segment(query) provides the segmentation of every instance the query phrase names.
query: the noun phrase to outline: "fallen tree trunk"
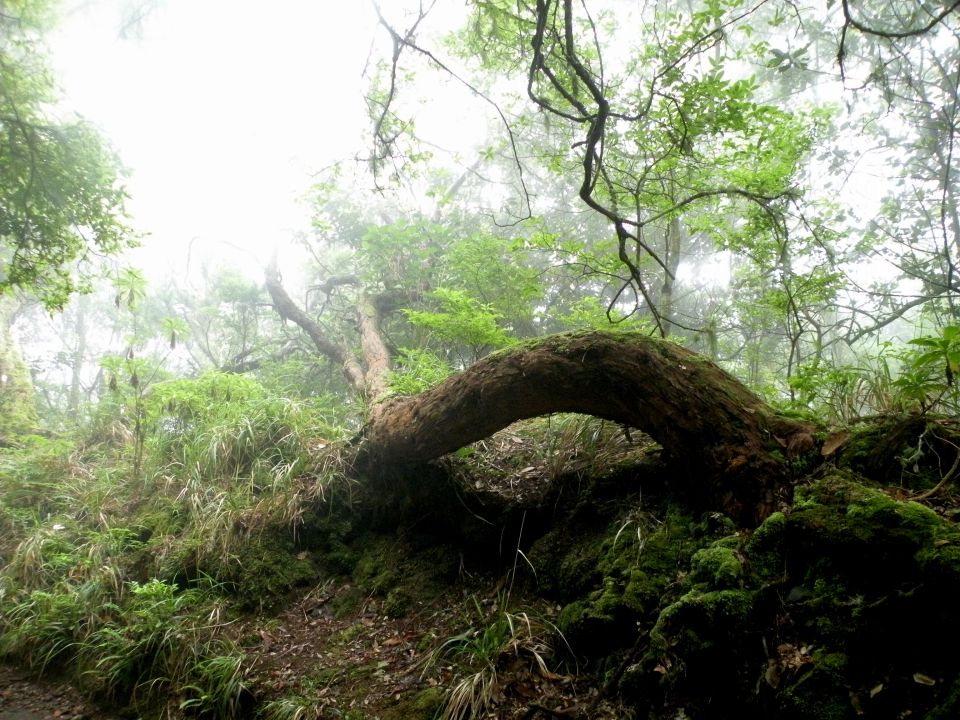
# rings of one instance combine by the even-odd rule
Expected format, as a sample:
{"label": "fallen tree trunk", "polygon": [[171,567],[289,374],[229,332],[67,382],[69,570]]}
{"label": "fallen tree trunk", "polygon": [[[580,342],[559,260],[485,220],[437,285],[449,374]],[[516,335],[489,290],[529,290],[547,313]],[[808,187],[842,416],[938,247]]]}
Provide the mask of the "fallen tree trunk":
{"label": "fallen tree trunk", "polygon": [[741,522],[756,523],[774,510],[777,492],[790,478],[790,465],[813,450],[812,425],[778,415],[754,393],[710,361],[675,344],[643,335],[590,332],[556,335],[492,355],[424,393],[375,405],[354,459],[359,470],[373,475],[390,466],[425,462],[487,436],[517,420],[558,412],[584,413],[636,427],[652,436],[682,470],[703,482],[704,494]]}

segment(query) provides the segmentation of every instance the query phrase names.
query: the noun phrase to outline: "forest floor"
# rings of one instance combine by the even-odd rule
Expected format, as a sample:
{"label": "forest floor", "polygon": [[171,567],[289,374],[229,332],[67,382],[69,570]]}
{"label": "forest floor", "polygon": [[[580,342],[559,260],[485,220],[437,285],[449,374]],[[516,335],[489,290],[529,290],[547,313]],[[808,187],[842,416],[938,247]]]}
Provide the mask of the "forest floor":
{"label": "forest floor", "polygon": [[[235,627],[241,639],[258,638],[255,645],[247,645],[247,681],[258,690],[261,701],[277,697],[306,694],[314,699],[319,718],[354,712],[360,717],[407,717],[410,708],[398,705],[412,693],[425,699],[421,711],[426,711],[432,697],[438,699],[456,681],[456,660],[440,657],[433,661],[433,651],[447,638],[482,633],[482,629],[464,626],[465,620],[479,611],[471,607],[476,601],[486,612],[496,612],[493,587],[484,601],[452,594],[429,604],[420,603],[401,619],[384,614],[382,599],[367,597],[358,610],[338,619],[331,610],[340,595],[352,593],[352,586],[325,584],[318,587],[266,625],[254,618]],[[589,717],[599,719],[623,717],[621,711],[598,698],[598,691],[588,679],[575,673],[557,673],[537,667],[536,661],[521,654],[497,670],[497,685],[488,717],[504,718]],[[555,614],[558,609],[539,601],[529,607],[529,617]]]}
{"label": "forest floor", "polygon": [[6,665],[0,665],[0,720],[113,720],[118,717],[88,702],[68,680],[49,677],[38,678],[24,670]]}
{"label": "forest floor", "polygon": [[[229,625],[228,634],[244,650],[244,681],[261,708],[272,701],[296,700],[312,717],[377,718],[392,720],[434,717],[450,687],[459,682],[479,694],[484,688],[469,686],[471,668],[494,678],[482,717],[507,719],[586,718],[605,720],[625,716],[621,707],[600,695],[595,677],[573,659],[567,648],[547,646],[561,607],[522,587],[512,588],[511,574],[463,568],[454,567],[451,579],[412,596],[408,605],[397,612],[388,593],[369,589],[375,578],[325,577],[314,587],[303,588],[270,612],[244,615]],[[647,452],[649,444],[633,442],[614,430],[600,452],[585,453],[577,443],[559,443],[545,453],[528,434],[509,429],[473,446],[475,452],[459,466],[473,488],[521,504],[536,504],[553,475],[583,472]],[[42,678],[14,666],[0,666],[0,720],[113,720],[120,716],[84,697],[60,672]],[[387,536],[376,539],[367,551],[373,574],[392,569],[397,576],[411,570],[405,563],[430,564],[430,557],[419,558],[403,539]],[[505,618],[512,625],[498,638],[490,629]],[[446,556],[458,557],[457,547],[443,548]],[[404,567],[392,567],[400,557]],[[411,708],[410,697],[420,700]]]}
{"label": "forest floor", "polygon": [[[577,664],[568,648],[551,646],[561,606],[537,595],[530,587],[512,587],[513,571],[498,574],[471,572],[461,565],[450,582],[416,595],[400,614],[391,609],[391,594],[368,591],[371,583],[329,578],[298,597],[273,618],[251,617],[232,625],[231,634],[246,653],[245,677],[261,703],[285,697],[310,697],[316,717],[433,718],[446,691],[458,684],[478,696],[483,689],[470,686],[469,668],[495,678],[483,718],[538,720],[549,718],[590,718],[601,720],[625,717],[619,705],[601,696],[595,675]],[[475,490],[521,504],[538,504],[552,477],[562,474],[582,473],[640,457],[651,451],[651,443],[643,436],[628,439],[615,426],[599,452],[584,453],[582,443],[559,443],[547,452],[537,448],[532,437],[511,427],[475,445],[460,469]],[[386,540],[389,549],[377,556],[378,573],[391,568],[398,575],[420,572],[415,563],[430,563],[398,537]],[[416,707],[411,707],[410,697],[422,699]],[[445,550],[456,555],[459,550],[451,546]],[[570,432],[583,432],[578,424]]]}
{"label": "forest floor", "polygon": [[[492,560],[482,564],[457,541],[420,524],[391,529],[326,525],[332,545],[322,552],[307,546],[289,554],[289,563],[316,563],[317,572],[290,591],[270,596],[269,581],[237,585],[237,600],[247,609],[225,625],[225,632],[243,653],[242,676],[246,690],[236,717],[366,720],[431,720],[445,704],[462,700],[477,720],[606,720],[636,716],[635,708],[620,693],[625,668],[641,667],[641,645],[621,641],[664,615],[664,608],[685,612],[684,625],[662,626],[678,661],[703,660],[693,670],[729,675],[742,664],[748,671],[744,697],[755,703],[747,717],[813,718],[894,717],[881,706],[938,710],[928,717],[949,718],[960,704],[960,676],[951,655],[928,657],[916,650],[914,632],[898,633],[901,617],[915,618],[916,636],[942,631],[951,646],[960,634],[951,599],[960,585],[960,491],[948,485],[929,495],[892,479],[869,489],[848,473],[826,468],[820,481],[804,477],[805,502],[753,533],[710,524],[716,513],[677,514],[676,505],[657,505],[659,450],[647,438],[614,425],[554,422],[558,440],[545,446],[527,426],[509,428],[449,460],[444,470],[486,499],[496,495],[523,508],[550,507],[557,527],[523,552],[502,534],[482,547]],[[120,716],[90,703],[59,674],[44,679],[9,666],[0,666],[0,720],[112,720]],[[694,701],[678,674],[676,697],[665,696],[657,717],[723,717],[683,710]],[[573,602],[548,574],[562,554],[570,569],[563,582],[582,584]],[[735,558],[737,574],[726,584],[721,572],[707,561]],[[644,497],[622,495],[622,484],[635,475],[643,481]],[[652,612],[634,612],[624,603],[645,601],[642,580],[650,586]],[[919,576],[909,563],[928,557],[941,564]],[[613,650],[572,653],[567,640],[577,648],[605,641]],[[183,696],[168,696],[167,716],[178,717]],[[339,573],[322,562],[339,554],[350,569]],[[738,614],[740,605],[709,602],[743,597],[754,610]],[[671,668],[665,664],[645,668],[646,675],[667,676]],[[890,650],[868,644],[871,637],[889,637]],[[570,620],[569,607],[582,607],[583,625]],[[285,564],[288,554],[273,552],[266,563]],[[795,687],[810,689],[810,699],[794,700]],[[844,645],[855,641],[847,676]],[[524,512],[526,531],[535,537],[539,529]],[[869,668],[856,655],[884,657]],[[772,580],[760,576],[766,564],[777,569]],[[777,628],[775,639],[763,644],[772,622]],[[927,509],[893,502],[918,499]],[[860,463],[875,462],[877,453],[863,453]],[[858,621],[857,607],[874,613]],[[700,648],[723,647],[719,657]],[[268,550],[268,540],[253,549]]]}
{"label": "forest floor", "polygon": [[[447,661],[429,665],[431,652],[442,638],[464,633],[462,618],[478,611],[470,607],[474,600],[452,595],[429,605],[422,603],[402,618],[391,618],[383,612],[383,599],[365,598],[357,610],[339,618],[333,615],[338,598],[353,593],[354,587],[326,582],[310,591],[274,619],[249,618],[234,626],[235,633],[247,646],[247,680],[262,702],[288,695],[307,695],[314,699],[317,716],[326,717],[326,711],[341,713],[352,710],[362,717],[376,716],[396,705],[403,694],[437,688],[437,699],[453,680],[454,666]],[[582,676],[537,671],[519,658],[515,664],[498,672],[498,689],[493,701],[496,718],[589,717],[599,720],[622,717],[618,708],[599,698],[597,690]],[[117,720],[120,716],[87,700],[68,680],[52,676],[38,677],[21,668],[0,665],[0,720]],[[539,611],[547,615],[557,610],[541,603]],[[488,611],[493,601],[483,601]]]}

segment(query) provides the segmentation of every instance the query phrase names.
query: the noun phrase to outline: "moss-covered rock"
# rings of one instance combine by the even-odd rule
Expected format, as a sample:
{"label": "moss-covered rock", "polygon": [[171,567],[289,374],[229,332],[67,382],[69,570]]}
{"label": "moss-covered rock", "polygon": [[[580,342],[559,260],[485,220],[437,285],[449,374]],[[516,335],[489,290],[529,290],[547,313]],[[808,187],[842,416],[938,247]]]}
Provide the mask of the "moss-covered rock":
{"label": "moss-covered rock", "polygon": [[786,518],[783,512],[774,512],[762,524],[753,531],[745,546],[745,553],[750,559],[751,572],[762,583],[775,582],[783,579],[785,572],[785,542]]}
{"label": "moss-covered rock", "polygon": [[[916,673],[926,676],[936,667],[941,675],[956,677],[960,664],[950,648],[960,640],[960,623],[954,606],[960,594],[960,531],[928,508],[913,502],[902,502],[851,473],[835,472],[798,490],[794,510],[745,547],[754,567],[770,569],[771,560],[783,566],[781,599],[788,624],[779,630],[793,634],[800,643],[818,648],[815,668],[781,687],[780,706],[788,717],[852,718],[855,707],[869,714],[888,708],[891,718],[909,710],[916,716],[940,704],[947,691],[941,682],[929,687],[913,680]],[[843,656],[843,665],[827,663],[827,659]]]}
{"label": "moss-covered rock", "polygon": [[691,581],[695,583],[704,583],[715,589],[728,589],[738,587],[741,583],[743,569],[739,554],[735,549],[729,547],[719,541],[710,547],[701,549],[694,554],[691,560]]}
{"label": "moss-covered rock", "polygon": [[319,576],[318,570],[308,553],[295,551],[292,542],[286,538],[259,538],[240,545],[227,563],[211,574],[226,583],[227,587],[233,589],[234,595],[241,609],[259,612],[274,610],[282,600],[293,590],[316,584]]}
{"label": "moss-covered rock", "polygon": [[799,675],[796,680],[785,685],[784,689],[779,693],[777,705],[777,717],[783,720],[848,720],[857,716],[856,710],[851,702],[849,689],[844,685],[842,675],[816,664]]}
{"label": "moss-covered rock", "polygon": [[[750,535],[733,535],[713,541],[691,555],[688,574],[679,573],[649,630],[644,652],[630,662],[618,685],[640,715],[656,718],[672,717],[680,706],[689,717],[724,717],[846,720],[855,717],[899,717],[909,711],[915,716],[950,717],[960,694],[949,682],[960,674],[960,663],[952,649],[960,639],[960,619],[954,607],[960,594],[960,530],[921,504],[900,501],[849,472],[837,471],[798,489],[793,509],[772,515]],[[610,587],[574,607],[579,623],[600,622],[609,612]]]}
{"label": "moss-covered rock", "polygon": [[[568,554],[555,559],[552,568],[563,577],[569,570],[572,557],[577,565],[586,557],[593,557],[592,571],[583,573],[577,585],[582,586],[585,578],[595,578],[593,586],[563,608],[557,624],[576,653],[595,657],[632,644],[637,635],[638,624],[655,615],[668,596],[665,591],[688,569],[691,556],[705,544],[714,539],[713,533],[728,530],[724,524],[708,520],[697,521],[677,510],[670,510],[661,521],[650,514],[635,511],[617,525],[609,525],[605,536],[591,535],[591,542],[572,548]],[[713,558],[718,562],[728,558],[731,549],[717,546]],[[728,564],[723,570],[716,568],[716,572],[735,572]],[[703,560],[705,568],[709,558],[705,554]]]}

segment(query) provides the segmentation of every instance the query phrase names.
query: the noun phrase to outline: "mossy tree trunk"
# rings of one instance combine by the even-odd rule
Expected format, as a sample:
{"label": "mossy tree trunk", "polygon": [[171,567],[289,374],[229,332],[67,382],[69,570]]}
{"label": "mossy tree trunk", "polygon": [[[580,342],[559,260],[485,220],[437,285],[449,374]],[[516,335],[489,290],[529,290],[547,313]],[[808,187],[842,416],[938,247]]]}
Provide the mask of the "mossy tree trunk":
{"label": "mossy tree trunk", "polygon": [[704,494],[743,522],[754,523],[771,513],[778,491],[789,478],[789,464],[813,450],[812,426],[778,415],[754,393],[709,360],[675,344],[643,335],[588,332],[552,336],[492,355],[425,393],[383,403],[374,408],[357,455],[358,466],[369,472],[387,464],[424,462],[483,438],[517,420],[557,412],[575,412],[593,415],[643,430],[662,445],[674,464],[700,481]]}
{"label": "mossy tree trunk", "polygon": [[[372,401],[369,420],[356,447],[355,467],[373,481],[393,475],[392,468],[426,462],[488,436],[517,420],[563,411],[589,414],[643,430],[661,444],[676,467],[700,483],[704,497],[744,523],[756,523],[774,510],[778,490],[789,480],[790,463],[813,449],[812,426],[778,415],[754,393],[706,358],[675,344],[644,335],[589,332],[551,336],[491,355],[427,392],[412,397],[383,399],[390,360],[380,334],[376,301],[364,299],[359,311],[362,357],[331,341],[319,326],[287,296],[273,266],[267,270],[267,285],[277,312],[301,326],[319,351],[339,366],[357,391]],[[384,498],[404,491],[394,485]]]}

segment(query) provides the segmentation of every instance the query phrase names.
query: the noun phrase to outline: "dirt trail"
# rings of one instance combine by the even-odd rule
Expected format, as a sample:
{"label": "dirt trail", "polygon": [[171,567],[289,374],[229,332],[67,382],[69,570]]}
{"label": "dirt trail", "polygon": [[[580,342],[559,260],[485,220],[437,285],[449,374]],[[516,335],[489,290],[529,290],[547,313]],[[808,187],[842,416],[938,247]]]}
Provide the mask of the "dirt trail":
{"label": "dirt trail", "polygon": [[108,713],[85,701],[77,690],[68,682],[62,679],[37,678],[24,670],[6,665],[0,665],[0,720],[116,720],[116,716]]}

